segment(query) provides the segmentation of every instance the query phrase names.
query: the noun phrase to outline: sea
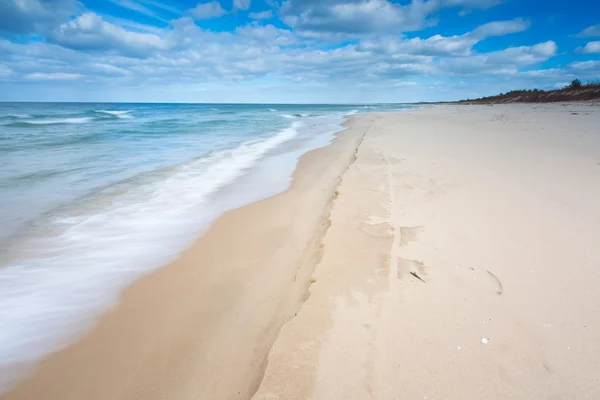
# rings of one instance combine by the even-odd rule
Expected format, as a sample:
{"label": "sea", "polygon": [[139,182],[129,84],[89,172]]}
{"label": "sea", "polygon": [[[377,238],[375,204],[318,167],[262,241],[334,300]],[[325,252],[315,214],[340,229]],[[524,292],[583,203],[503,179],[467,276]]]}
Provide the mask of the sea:
{"label": "sea", "polygon": [[284,191],[291,184],[291,177],[300,156],[308,151],[329,144],[347,116],[362,112],[401,110],[409,107],[395,104],[361,105],[258,105],[222,104],[0,103],[0,394],[27,373],[37,361],[66,346],[89,329],[97,317],[117,304],[121,291],[138,279],[172,260],[224,212]]}

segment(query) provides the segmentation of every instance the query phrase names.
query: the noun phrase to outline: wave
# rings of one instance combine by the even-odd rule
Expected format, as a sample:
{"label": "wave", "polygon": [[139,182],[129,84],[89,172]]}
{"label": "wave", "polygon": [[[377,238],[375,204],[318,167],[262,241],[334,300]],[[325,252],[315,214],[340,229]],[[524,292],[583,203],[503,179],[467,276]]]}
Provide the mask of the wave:
{"label": "wave", "polygon": [[8,115],[0,116],[0,121],[5,120],[11,120],[27,118],[31,118],[31,115],[27,114],[12,114]]}
{"label": "wave", "polygon": [[[25,254],[27,258],[17,258],[0,268],[0,286],[10,290],[0,291],[0,355],[0,393],[21,378],[23,368],[32,367],[39,360],[65,347],[82,335],[94,324],[95,318],[115,305],[121,291],[142,276],[172,260],[197,234],[221,212],[219,203],[211,202],[211,196],[244,175],[271,151],[297,136],[302,123],[295,121],[287,128],[270,137],[247,141],[234,148],[218,151],[181,165],[149,173],[145,173],[102,189],[92,197],[83,197],[66,209],[54,210],[57,214],[45,223],[45,229],[35,228],[32,234],[24,234],[25,242],[10,244],[14,254]],[[53,232],[45,235],[45,230]]]}
{"label": "wave", "polygon": [[305,117],[309,114],[301,114],[298,113],[294,114],[284,114],[280,115],[284,118],[289,119],[294,119],[298,118]]}
{"label": "wave", "polygon": [[90,117],[79,117],[77,118],[66,118],[44,119],[39,119],[23,120],[12,123],[6,125],[8,126],[12,126],[35,125],[44,125],[67,124],[84,124],[89,122],[94,119]]}
{"label": "wave", "polygon": [[133,112],[133,110],[94,110],[95,113],[104,114],[111,117],[118,118],[132,118],[131,114],[130,116],[129,114]]}
{"label": "wave", "polygon": [[[44,115],[45,116],[39,115],[17,114],[0,117],[0,121],[6,121],[2,126],[15,127],[22,127],[36,125],[78,124],[85,124],[94,121],[98,121],[110,119],[130,119],[134,117],[129,114],[134,110],[93,110],[92,116],[72,117],[55,117]],[[90,115],[89,111],[86,115]]]}

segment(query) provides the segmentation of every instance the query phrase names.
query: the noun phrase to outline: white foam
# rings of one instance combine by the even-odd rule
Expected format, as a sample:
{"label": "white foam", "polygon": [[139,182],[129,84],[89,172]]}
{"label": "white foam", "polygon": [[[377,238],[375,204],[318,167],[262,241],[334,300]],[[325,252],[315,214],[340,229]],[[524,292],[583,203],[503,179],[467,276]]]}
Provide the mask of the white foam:
{"label": "white foam", "polygon": [[109,115],[118,118],[132,118],[129,114],[134,111],[132,110],[96,110],[93,112]]}
{"label": "white foam", "polygon": [[89,117],[80,117],[78,118],[69,118],[53,119],[25,120],[21,122],[34,125],[40,125],[63,124],[82,124],[90,122],[93,119]]}
{"label": "white foam", "polygon": [[76,212],[56,218],[53,223],[54,235],[43,235],[15,246],[16,251],[27,256],[0,267],[0,384],[0,394],[5,391],[39,360],[64,347],[83,334],[93,325],[96,317],[116,304],[121,291],[140,277],[170,261],[216,216],[207,201],[216,191],[243,175],[271,150],[297,136],[302,123],[294,122],[292,126],[267,139],[248,141],[233,149],[221,151],[167,171],[160,171],[160,176],[148,175],[143,184],[107,189],[107,193],[120,192],[107,203],[109,208],[95,203],[85,204],[80,208],[85,212]]}

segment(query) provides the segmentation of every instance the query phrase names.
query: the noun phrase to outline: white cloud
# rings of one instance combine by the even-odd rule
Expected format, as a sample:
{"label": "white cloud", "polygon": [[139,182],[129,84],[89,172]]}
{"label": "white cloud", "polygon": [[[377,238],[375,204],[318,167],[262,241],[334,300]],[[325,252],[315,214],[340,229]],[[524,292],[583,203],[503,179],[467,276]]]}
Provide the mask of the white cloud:
{"label": "white cloud", "polygon": [[200,3],[196,5],[196,7],[190,10],[191,15],[197,19],[209,19],[221,17],[227,13],[221,6],[218,1],[214,1],[207,3]]}
{"label": "white cloud", "polygon": [[600,53],[600,41],[592,41],[594,42],[589,42],[582,48],[578,48],[575,52],[582,54],[587,54]]}
{"label": "white cloud", "polygon": [[600,60],[589,60],[587,61],[573,62],[566,67],[566,68],[562,70],[564,78],[571,80],[577,78],[583,81],[596,81],[600,75]]}
{"label": "white cloud", "polygon": [[282,4],[283,21],[293,28],[299,30],[313,32],[333,32],[345,34],[362,34],[374,32],[399,32],[412,31],[424,26],[427,15],[425,11],[417,7],[413,3],[409,6],[404,6],[392,3],[386,0],[342,1],[304,2],[297,0],[289,0]]}
{"label": "white cloud", "polygon": [[35,80],[75,80],[79,79],[84,76],[80,74],[70,73],[32,73],[25,76],[26,79]]}
{"label": "white cloud", "polygon": [[247,10],[249,9],[251,4],[251,0],[233,0],[233,5],[234,9]]}
{"label": "white cloud", "polygon": [[558,48],[555,42],[550,41],[530,46],[524,46],[508,48],[500,51],[493,52],[474,55],[470,57],[454,57],[441,60],[440,65],[442,70],[452,74],[464,74],[468,75],[479,74],[516,74],[520,67],[532,65],[545,61],[556,55]]}
{"label": "white cloud", "polygon": [[403,40],[392,37],[370,40],[365,40],[360,43],[359,49],[366,51],[382,52],[391,56],[406,55],[435,56],[444,55],[468,55],[471,51],[471,47],[478,41],[461,36],[445,37],[439,35],[435,35],[426,39],[418,38],[407,39]]}
{"label": "white cloud", "polygon": [[[5,70],[13,71],[10,78],[2,80],[11,84],[20,80],[54,81],[53,87],[72,88],[85,80],[85,92],[120,93],[150,101],[143,93],[174,93],[168,101],[198,101],[193,96],[203,92],[216,98],[201,98],[205,101],[228,100],[247,89],[248,96],[265,96],[276,91],[287,94],[290,100],[306,88],[307,99],[318,95],[319,102],[341,96],[345,89],[368,93],[397,91],[417,94],[429,90],[431,80],[445,80],[447,76],[458,76],[472,88],[475,81],[510,79],[516,85],[521,82],[570,80],[578,69],[582,80],[599,67],[575,64],[547,75],[543,70],[526,71],[557,53],[556,43],[548,42],[480,54],[473,48],[477,43],[489,37],[521,32],[530,26],[524,19],[490,22],[463,34],[450,36],[436,34],[406,38],[398,33],[409,28],[418,29],[432,23],[433,13],[445,7],[485,8],[495,5],[495,1],[455,0],[414,1],[410,7],[386,0],[287,0],[277,11],[297,29],[282,28],[256,21],[227,32],[212,31],[196,25],[194,20],[226,12],[217,1],[199,4],[165,26],[150,26],[88,12],[66,22],[35,43],[12,42],[0,39],[0,52]],[[274,15],[272,10],[248,14],[251,19],[265,19]],[[152,0],[130,0],[152,10],[161,11]],[[210,87],[224,88],[228,85],[236,90],[211,91]],[[344,46],[338,39],[357,38]],[[442,84],[432,95],[437,95],[445,88]],[[236,97],[237,101],[245,101],[251,97]],[[30,82],[23,87],[35,87]],[[314,40],[320,36],[327,40]]]}
{"label": "white cloud", "polygon": [[503,36],[509,34],[521,32],[527,30],[530,26],[529,22],[521,18],[511,20],[491,22],[478,27],[468,35],[473,38],[482,39],[494,36]]}
{"label": "white cloud", "polygon": [[165,12],[177,15],[181,14],[181,10],[167,4],[162,3],[158,1],[152,0],[107,0],[121,7],[129,9],[140,13],[148,16],[156,18],[160,20],[165,20],[160,15]]}
{"label": "white cloud", "polygon": [[272,10],[264,10],[266,11],[258,12],[253,12],[249,14],[249,18],[253,19],[257,19],[261,20],[266,19],[272,19],[274,16]]}
{"label": "white cloud", "polygon": [[0,34],[24,34],[36,32],[44,32],[55,27],[66,20],[77,12],[80,6],[78,0],[0,0]]}
{"label": "white cloud", "polygon": [[529,27],[529,23],[521,19],[516,19],[509,21],[497,21],[482,25],[470,32],[460,35],[446,37],[439,35],[434,35],[426,39],[418,38],[403,40],[396,37],[378,38],[370,40],[363,40],[360,45],[360,48],[365,50],[382,51],[391,54],[413,54],[433,56],[448,55],[467,55],[471,54],[473,46],[480,41],[492,36],[500,36],[523,31]]}
{"label": "white cloud", "polygon": [[322,36],[323,32],[352,35],[362,35],[372,33],[397,33],[415,31],[427,26],[435,25],[436,21],[432,17],[442,9],[452,7],[463,7],[483,9],[493,7],[501,2],[497,0],[416,0],[404,5],[388,0],[285,0],[280,9],[283,21],[294,29],[307,32],[312,36]]}
{"label": "white cloud", "polygon": [[[474,54],[472,46],[485,35],[500,34],[498,29],[476,28],[477,34],[470,32],[457,36],[445,37],[438,35],[422,38],[403,39],[391,36],[378,39],[364,39],[359,43],[336,48],[322,47],[322,43],[307,39],[289,30],[269,25],[252,24],[237,28],[234,32],[214,32],[198,27],[191,17],[184,17],[174,21],[150,40],[150,48],[144,41],[140,51],[137,35],[132,45],[125,37],[142,34],[118,30],[108,35],[104,20],[96,16],[74,20],[62,34],[69,35],[70,41],[63,44],[77,50],[69,50],[50,43],[20,44],[0,41],[0,51],[6,51],[10,60],[6,65],[22,75],[39,73],[41,65],[47,74],[67,73],[85,76],[87,82],[120,83],[120,88],[137,82],[141,85],[161,84],[166,88],[198,82],[251,82],[255,79],[275,79],[296,84],[354,85],[358,82],[369,87],[387,82],[388,87],[398,82],[413,82],[408,77],[424,76],[514,74],[523,66],[532,65],[556,52],[556,46],[552,41],[529,47],[513,48],[491,53]],[[70,70],[65,71],[65,60]]]}
{"label": "white cloud", "polygon": [[166,42],[155,34],[145,33],[131,32],[103,20],[99,15],[88,12],[62,25],[54,31],[51,37],[54,42],[63,46],[73,49],[85,51],[101,51],[116,52],[132,56],[140,57],[149,55],[153,51],[166,48]]}
{"label": "white cloud", "polygon": [[589,61],[577,62],[573,62],[568,66],[574,70],[579,71],[592,70],[600,68],[600,60],[590,60]]}
{"label": "white cloud", "polygon": [[587,28],[578,34],[579,37],[600,37],[600,24],[596,25],[594,25]]}
{"label": "white cloud", "polygon": [[157,13],[144,5],[140,3],[133,0],[107,0],[112,3],[124,8],[138,12],[145,15],[153,17],[157,17]]}

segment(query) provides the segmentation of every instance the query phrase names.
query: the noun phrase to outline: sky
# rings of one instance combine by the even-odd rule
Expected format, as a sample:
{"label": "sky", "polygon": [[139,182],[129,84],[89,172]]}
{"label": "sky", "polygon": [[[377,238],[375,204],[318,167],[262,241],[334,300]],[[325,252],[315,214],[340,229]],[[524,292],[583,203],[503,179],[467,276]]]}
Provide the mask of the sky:
{"label": "sky", "polygon": [[0,0],[0,101],[272,103],[392,103],[464,99],[496,94],[515,89],[550,89],[562,87],[577,77],[585,82],[600,79],[600,0],[204,0]]}

